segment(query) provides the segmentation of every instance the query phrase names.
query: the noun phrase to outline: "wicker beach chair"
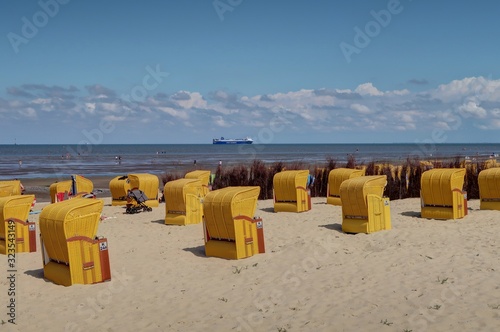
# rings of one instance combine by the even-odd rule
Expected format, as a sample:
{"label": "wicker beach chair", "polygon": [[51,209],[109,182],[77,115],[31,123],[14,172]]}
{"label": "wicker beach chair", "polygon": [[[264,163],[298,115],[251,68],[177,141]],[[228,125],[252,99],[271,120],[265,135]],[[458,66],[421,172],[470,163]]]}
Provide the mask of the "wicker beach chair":
{"label": "wicker beach chair", "polygon": [[261,253],[265,252],[263,229],[262,219],[254,218],[260,187],[254,186],[249,187],[229,187],[209,192],[205,198],[203,203],[205,238],[205,250],[206,256],[210,256],[231,259],[235,259],[246,258]]}
{"label": "wicker beach chair", "polygon": [[195,170],[197,171],[192,171],[185,174],[184,178],[189,179],[197,179],[201,181],[201,184],[203,188],[203,195],[205,196],[211,189],[209,184],[210,182],[211,172],[207,170]]}
{"label": "wicker beach chair", "polygon": [[14,195],[0,198],[0,254],[6,254],[26,252],[36,252],[36,223],[28,221],[29,212],[35,198],[35,195]]}
{"label": "wicker beach chair", "polygon": [[84,177],[80,175],[73,175],[70,180],[63,181],[52,183],[49,188],[50,195],[51,199],[51,203],[53,203],[70,198],[92,193],[93,189],[93,183],[91,180]]}
{"label": "wicker beach chair", "polygon": [[196,179],[180,179],[167,182],[164,187],[165,209],[166,209],[165,224],[176,225],[180,225],[197,224],[202,222],[203,210],[202,200],[205,196],[204,189],[200,180]]}
{"label": "wicker beach chair", "polygon": [[463,190],[464,180],[466,170],[462,168],[440,168],[438,169],[433,169],[423,172],[421,176],[421,217],[433,219],[456,219],[463,218],[467,213],[467,205],[466,194]]}
{"label": "wicker beach chair", "polygon": [[111,180],[109,184],[110,193],[111,193],[112,199],[111,206],[121,206],[127,204],[127,196],[128,192],[131,188],[130,185],[130,181],[127,176],[117,176]]}
{"label": "wicker beach chair", "polygon": [[365,169],[357,170],[359,169],[337,168],[330,171],[329,173],[327,189],[327,204],[341,206],[340,191],[340,186],[343,181],[348,179],[365,175]]}
{"label": "wicker beach chair", "polygon": [[387,179],[385,175],[363,176],[348,179],[342,182],[340,186],[340,193],[342,209],[342,230],[347,233],[371,233],[382,230],[391,230],[391,222],[389,198],[383,196],[384,189],[387,183]]}
{"label": "wicker beach chair", "polygon": [[478,180],[480,199],[480,210],[500,210],[500,168],[496,168],[492,168],[486,169],[481,171],[478,176]]}
{"label": "wicker beach chair", "polygon": [[159,191],[159,181],[158,176],[152,174],[144,173],[138,173],[134,174],[129,174],[128,178],[130,182],[130,189],[138,189],[142,191],[146,195],[148,199],[144,202],[146,206],[153,207],[158,207],[159,205],[158,197]]}
{"label": "wicker beach chair", "polygon": [[310,191],[306,188],[309,175],[309,170],[287,170],[275,174],[273,178],[274,202],[274,212],[301,212],[311,210],[311,202]]}
{"label": "wicker beach chair", "polygon": [[103,201],[98,199],[72,199],[48,205],[42,211],[39,218],[40,236],[43,253],[43,259],[44,277],[59,285],[70,286],[74,284],[91,284],[111,280],[107,239],[96,237],[99,222],[103,206]]}

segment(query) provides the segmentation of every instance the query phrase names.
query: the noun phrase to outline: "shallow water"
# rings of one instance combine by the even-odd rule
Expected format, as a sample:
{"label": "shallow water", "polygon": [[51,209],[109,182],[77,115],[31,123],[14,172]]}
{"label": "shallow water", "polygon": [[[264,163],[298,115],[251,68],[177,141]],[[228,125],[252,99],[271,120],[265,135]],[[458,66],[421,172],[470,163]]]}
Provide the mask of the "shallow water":
{"label": "shallow water", "polygon": [[457,156],[475,158],[485,158],[500,151],[500,144],[465,144],[420,145],[412,144],[276,144],[264,145],[260,144],[244,145],[183,144],[117,145],[0,145],[0,179],[21,178],[50,178],[59,177],[64,178],[71,174],[81,174],[87,176],[107,176],[137,172],[144,172],[156,174],[186,170],[195,167],[215,170],[220,160],[223,165],[250,164],[255,158],[268,163],[279,161],[288,163],[299,162],[322,165],[330,158],[342,163],[352,154],[358,163],[375,161],[380,162],[395,162],[416,157],[426,160],[437,158],[452,158]]}

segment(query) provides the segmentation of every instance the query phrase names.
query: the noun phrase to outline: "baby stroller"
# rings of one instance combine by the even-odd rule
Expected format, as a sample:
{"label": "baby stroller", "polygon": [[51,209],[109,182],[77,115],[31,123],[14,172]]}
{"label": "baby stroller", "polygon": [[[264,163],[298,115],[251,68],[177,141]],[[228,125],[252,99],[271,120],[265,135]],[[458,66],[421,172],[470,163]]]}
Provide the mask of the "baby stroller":
{"label": "baby stroller", "polygon": [[131,214],[138,213],[142,211],[148,211],[148,212],[152,211],[152,208],[146,205],[144,202],[148,200],[148,198],[143,191],[142,191],[138,189],[133,189],[128,192],[127,196],[126,213]]}

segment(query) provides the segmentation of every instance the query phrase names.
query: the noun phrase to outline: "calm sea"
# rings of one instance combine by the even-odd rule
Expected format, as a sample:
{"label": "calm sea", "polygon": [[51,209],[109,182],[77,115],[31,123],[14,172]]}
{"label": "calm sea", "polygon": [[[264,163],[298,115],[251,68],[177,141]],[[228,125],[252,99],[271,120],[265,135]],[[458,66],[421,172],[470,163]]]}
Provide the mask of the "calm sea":
{"label": "calm sea", "polygon": [[201,168],[215,170],[220,160],[223,165],[250,164],[255,158],[267,163],[278,161],[287,162],[301,162],[321,165],[331,158],[340,163],[345,162],[349,155],[353,155],[357,162],[396,162],[411,157],[417,157],[421,159],[452,158],[457,156],[475,158],[485,158],[500,151],[500,144],[451,144],[429,145],[403,144],[325,144],[215,145],[209,144],[187,145],[102,145],[0,145],[0,179],[25,178],[64,178],[72,174],[80,174],[88,177],[118,175],[143,172],[158,174]]}

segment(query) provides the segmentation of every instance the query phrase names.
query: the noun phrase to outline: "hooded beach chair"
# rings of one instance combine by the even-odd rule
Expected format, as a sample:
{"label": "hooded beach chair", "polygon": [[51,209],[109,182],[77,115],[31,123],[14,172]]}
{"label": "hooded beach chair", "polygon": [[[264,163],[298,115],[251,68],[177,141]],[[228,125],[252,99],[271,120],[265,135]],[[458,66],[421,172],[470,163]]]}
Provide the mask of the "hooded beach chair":
{"label": "hooded beach chair", "polygon": [[127,176],[117,176],[111,180],[109,184],[109,187],[112,199],[111,205],[116,206],[127,205],[127,196],[128,192],[131,188],[130,187],[130,182]]}
{"label": "hooded beach chair", "polygon": [[148,199],[144,202],[147,206],[152,207],[158,207],[159,205],[158,197],[159,189],[159,181],[158,176],[152,174],[144,173],[139,173],[135,174],[129,174],[128,176],[130,183],[130,189],[138,189],[142,191],[146,195]]}
{"label": "hooded beach chair", "polygon": [[362,170],[345,168],[337,168],[330,171],[329,173],[327,189],[327,204],[335,205],[339,206],[341,205],[340,192],[340,186],[343,181],[348,179],[365,175],[365,171],[363,168]]}
{"label": "hooded beach chair", "polygon": [[50,195],[51,199],[51,204],[59,201],[65,200],[69,198],[81,196],[85,194],[90,194],[93,190],[93,183],[91,180],[79,175],[72,175],[70,180],[63,181],[52,183],[49,188]]}
{"label": "hooded beach chair", "polygon": [[311,210],[311,201],[310,192],[307,188],[307,184],[309,175],[309,170],[287,170],[275,174],[273,178],[274,202],[274,212],[301,212]]}
{"label": "hooded beach chair", "polygon": [[486,169],[481,171],[478,176],[478,180],[480,200],[480,210],[500,210],[500,168],[496,168],[492,168]]}
{"label": "hooded beach chair", "polygon": [[11,254],[25,252],[36,252],[36,226],[35,222],[29,222],[28,218],[31,207],[35,197],[34,195],[15,195],[0,198],[0,254]]}
{"label": "hooded beach chair", "polygon": [[383,196],[384,189],[387,183],[387,179],[385,175],[375,176],[362,176],[349,179],[342,182],[340,186],[340,194],[342,209],[342,230],[347,233],[371,233],[382,230],[391,230],[391,222],[389,198]]}
{"label": "hooded beach chair", "polygon": [[195,170],[197,171],[192,171],[185,174],[184,178],[189,179],[197,179],[201,181],[202,189],[203,187],[203,195],[205,196],[211,189],[209,184],[210,182],[211,172],[207,170]]}
{"label": "hooded beach chair", "polygon": [[231,259],[237,259],[249,257],[257,254],[265,252],[263,229],[263,224],[261,218],[254,218],[257,204],[257,200],[260,192],[260,187],[256,186],[229,187],[209,192],[205,198],[203,203],[205,238],[205,250],[206,256],[210,256]]}
{"label": "hooded beach chair", "polygon": [[197,179],[191,179],[180,179],[167,182],[164,187],[165,208],[166,208],[165,224],[178,225],[197,224],[202,222],[203,212],[202,200],[205,196],[204,192],[204,188],[201,181]]}
{"label": "hooded beach chair", "polygon": [[8,180],[6,181],[0,181],[0,197],[4,197],[14,195],[21,195],[22,193],[21,184],[20,180]]}
{"label": "hooded beach chair", "polygon": [[463,218],[467,213],[467,204],[465,192],[462,191],[464,183],[464,179],[466,171],[464,168],[440,168],[428,170],[422,173],[421,178],[421,217],[433,219],[456,219]]}
{"label": "hooded beach chair", "polygon": [[46,206],[42,211],[39,218],[40,236],[43,254],[44,277],[60,285],[69,286],[75,284],[91,284],[111,280],[107,239],[96,237],[97,230],[103,206],[103,201],[99,199],[71,199]]}

